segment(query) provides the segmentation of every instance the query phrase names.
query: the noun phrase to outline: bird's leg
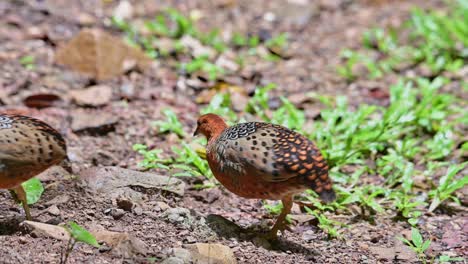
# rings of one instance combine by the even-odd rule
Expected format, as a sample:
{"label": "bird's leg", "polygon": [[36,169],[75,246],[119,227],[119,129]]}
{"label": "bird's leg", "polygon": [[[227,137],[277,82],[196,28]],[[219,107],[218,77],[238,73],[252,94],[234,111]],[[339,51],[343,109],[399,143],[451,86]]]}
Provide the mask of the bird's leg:
{"label": "bird's leg", "polygon": [[15,199],[21,202],[25,212],[27,221],[28,220],[32,220],[29,207],[27,203],[27,200],[26,193],[23,188],[22,185],[20,185],[10,190],[13,191],[15,195],[14,196]]}
{"label": "bird's leg", "polygon": [[287,196],[282,199],[283,208],[281,213],[277,219],[273,227],[270,231],[267,236],[268,238],[273,239],[277,238],[277,232],[279,231],[283,231],[286,227],[286,217],[290,212],[293,204],[293,200],[292,196]]}

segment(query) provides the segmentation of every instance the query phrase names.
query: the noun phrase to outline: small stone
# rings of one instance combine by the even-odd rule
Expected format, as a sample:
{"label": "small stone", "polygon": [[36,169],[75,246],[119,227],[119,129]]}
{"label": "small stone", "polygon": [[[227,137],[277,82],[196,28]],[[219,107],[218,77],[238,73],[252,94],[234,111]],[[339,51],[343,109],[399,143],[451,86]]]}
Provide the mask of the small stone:
{"label": "small stone", "polygon": [[55,216],[61,215],[60,214],[60,209],[55,205],[50,206],[47,210],[47,212]]}
{"label": "small stone", "polygon": [[143,209],[140,207],[135,207],[133,210],[134,213],[139,216],[143,214]]}
{"label": "small stone", "polygon": [[237,262],[233,252],[232,252],[231,248],[221,244],[201,243],[195,243],[197,244],[185,245],[185,246],[192,254],[193,261],[196,263],[213,263],[232,264],[236,264]]}
{"label": "small stone", "polygon": [[121,209],[113,209],[111,212],[111,214],[114,219],[114,220],[118,220],[122,218],[125,214],[125,211]]}
{"label": "small stone", "polygon": [[70,235],[66,230],[64,227],[47,224],[30,221],[24,221],[21,225],[30,231],[32,237],[46,237],[53,238],[58,240],[67,241],[70,239]]}
{"label": "small stone", "polygon": [[166,209],[165,215],[169,222],[174,223],[178,223],[183,222],[185,218],[186,218],[190,215],[190,211],[188,209],[179,207],[177,208],[171,208],[167,210]]}
{"label": "small stone", "polygon": [[131,3],[129,1],[123,0],[124,1],[120,1],[118,5],[114,10],[113,15],[116,19],[125,20],[126,20],[130,19],[133,15],[133,7]]}
{"label": "small stone", "polygon": [[116,202],[118,207],[128,212],[131,212],[134,205],[132,201],[125,198],[118,198]]}

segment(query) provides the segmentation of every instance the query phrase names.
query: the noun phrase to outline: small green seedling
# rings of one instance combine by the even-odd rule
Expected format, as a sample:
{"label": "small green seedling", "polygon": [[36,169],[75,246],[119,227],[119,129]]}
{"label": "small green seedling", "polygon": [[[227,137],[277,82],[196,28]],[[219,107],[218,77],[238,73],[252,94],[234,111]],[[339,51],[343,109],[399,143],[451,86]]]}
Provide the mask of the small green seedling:
{"label": "small green seedling", "polygon": [[186,63],[184,63],[180,64],[180,68],[190,74],[200,71],[207,74],[208,79],[212,81],[214,81],[225,74],[225,70],[221,67],[220,67],[213,63],[209,60],[208,56],[204,55],[196,57],[191,61]]}
{"label": "small green seedling", "polygon": [[133,150],[136,151],[143,156],[144,159],[138,165],[143,168],[148,169],[158,168],[163,169],[169,169],[169,167],[165,164],[167,164],[171,163],[171,159],[163,159],[158,156],[164,151],[160,149],[154,149],[150,150],[149,151],[147,146],[142,144],[134,144],[133,146]]}
{"label": "small green seedling", "polygon": [[281,212],[283,208],[283,207],[282,203],[278,203],[270,204],[265,201],[263,201],[263,206],[270,214],[275,215],[279,215]]}
{"label": "small green seedling", "polygon": [[35,178],[32,178],[27,181],[22,183],[22,186],[26,193],[27,201],[28,204],[35,204],[40,198],[44,190],[43,186],[39,179]]}
{"label": "small green seedling", "polygon": [[460,171],[464,169],[468,162],[463,162],[465,163],[452,165],[447,169],[447,173],[439,179],[439,183],[436,189],[429,191],[429,197],[432,198],[432,202],[430,206],[428,211],[431,212],[435,210],[442,202],[448,199],[451,199],[460,204],[460,201],[452,194],[457,190],[462,188],[468,184],[468,177],[466,175],[459,179],[454,179],[455,175]]}
{"label": "small green seedling", "polygon": [[153,122],[153,126],[158,127],[160,133],[166,133],[168,132],[177,134],[181,138],[185,137],[185,133],[183,130],[183,126],[180,122],[176,114],[170,109],[165,109],[161,112],[167,117],[166,121],[157,121]]}
{"label": "small green seedling", "polygon": [[62,252],[61,257],[60,263],[62,264],[66,264],[70,254],[73,250],[75,245],[77,242],[81,242],[97,248],[101,247],[100,246],[95,237],[88,231],[83,227],[72,221],[69,221],[65,227],[65,229],[69,232],[70,236],[70,240],[69,240],[65,249],[65,253]]}
{"label": "small green seedling", "polygon": [[356,187],[350,192],[344,195],[348,196],[340,203],[343,205],[352,204],[350,203],[355,203],[359,204],[359,205],[362,210],[362,214],[364,215],[364,210],[368,210],[372,214],[383,212],[382,205],[378,201],[376,196],[385,195],[385,189],[378,186],[374,186],[369,185],[362,187]]}
{"label": "small green seedling", "polygon": [[412,227],[411,237],[411,241],[403,237],[396,237],[403,242],[413,250],[417,255],[420,261],[421,261],[426,264],[426,256],[424,252],[429,248],[431,242],[430,240],[426,240],[424,241],[422,236],[417,228]]}
{"label": "small green seedling", "polygon": [[338,230],[337,228],[343,226],[344,226],[344,224],[338,221],[332,220],[330,219],[324,214],[318,210],[313,210],[306,206],[304,207],[307,212],[308,213],[316,217],[319,222],[318,227],[323,230],[327,233],[329,237],[334,238],[341,237],[341,235]]}

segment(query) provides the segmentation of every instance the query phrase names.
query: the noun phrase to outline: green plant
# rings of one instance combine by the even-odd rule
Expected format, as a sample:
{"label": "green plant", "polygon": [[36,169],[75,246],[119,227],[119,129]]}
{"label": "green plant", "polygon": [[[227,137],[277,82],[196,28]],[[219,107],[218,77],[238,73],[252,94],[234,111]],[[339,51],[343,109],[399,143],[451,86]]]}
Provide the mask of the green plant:
{"label": "green plant", "polygon": [[44,190],[43,186],[39,179],[35,178],[32,178],[27,181],[21,184],[26,193],[27,203],[30,204],[35,204],[40,198]]}
{"label": "green plant", "polygon": [[163,169],[169,169],[169,167],[165,164],[167,164],[171,163],[171,159],[163,159],[158,156],[162,153],[163,153],[163,150],[159,149],[154,149],[150,150],[149,151],[147,146],[142,144],[134,144],[132,149],[144,157],[143,161],[139,162],[138,166],[139,166],[146,169],[158,168]]}
{"label": "green plant", "polygon": [[437,187],[429,192],[429,196],[432,200],[431,204],[429,208],[429,212],[431,212],[437,208],[442,202],[448,199],[452,199],[459,204],[459,201],[453,194],[455,191],[462,188],[468,184],[468,177],[466,175],[459,179],[455,179],[455,175],[460,171],[464,169],[468,162],[465,162],[461,164],[454,164],[449,167],[446,174],[439,179],[439,183]]}
{"label": "green plant", "polygon": [[70,220],[65,227],[66,231],[70,234],[70,238],[65,249],[65,252],[62,252],[60,262],[62,264],[66,264],[70,254],[73,250],[76,243],[81,242],[92,246],[98,248],[100,246],[95,237],[91,233],[81,226],[74,222]]}
{"label": "green plant", "polygon": [[281,48],[286,46],[288,42],[288,37],[287,33],[282,33],[278,35],[271,38],[266,41],[265,45],[269,48],[273,48],[277,47]]}
{"label": "green plant", "polygon": [[208,75],[208,79],[214,81],[217,79],[221,76],[225,74],[225,70],[224,69],[209,61],[209,59],[207,55],[203,55],[201,56],[195,57],[191,62],[185,63],[180,64],[180,68],[190,74],[191,74],[195,72],[200,71],[207,74]]}
{"label": "green plant", "polygon": [[279,215],[281,212],[283,208],[283,207],[282,203],[280,203],[270,204],[264,201],[263,204],[263,206],[270,214],[275,215]]}
{"label": "green plant", "polygon": [[[429,69],[434,76],[444,71],[455,71],[461,68],[468,57],[466,50],[468,43],[468,24],[466,19],[468,12],[466,0],[448,2],[448,12],[426,11],[416,8],[412,11],[410,19],[405,28],[391,29],[375,28],[364,33],[363,38],[364,51],[353,51],[347,50],[343,52],[345,60],[344,65],[338,67],[338,73],[347,79],[352,80],[357,77],[354,71],[357,65],[362,65],[367,69],[369,78],[381,78],[384,73],[401,70],[416,65],[421,65]],[[398,38],[399,33],[405,31],[411,37],[402,39]]]}
{"label": "green plant", "polygon": [[29,70],[34,70],[35,66],[35,57],[31,55],[26,55],[28,56],[24,56],[19,59],[20,64],[24,67]]}
{"label": "green plant", "polygon": [[414,227],[412,227],[411,236],[411,240],[409,240],[403,237],[396,237],[403,242],[413,250],[417,255],[420,260],[424,263],[426,263],[426,256],[424,252],[429,248],[431,241],[429,240],[423,240],[423,238],[418,229]]}
{"label": "green plant", "polygon": [[202,159],[198,154],[193,148],[193,147],[183,141],[181,148],[174,146],[173,145],[172,150],[177,156],[173,165],[171,165],[175,168],[182,169],[183,171],[179,173],[174,174],[174,176],[204,176],[208,178],[213,178],[213,175],[210,169],[206,160]]}
{"label": "green plant", "polygon": [[466,260],[462,257],[452,257],[445,255],[441,255],[440,257],[439,255],[438,262],[443,263],[443,262],[458,261],[462,261]]}
{"label": "green plant", "polygon": [[176,114],[170,109],[165,109],[161,112],[166,116],[167,120],[165,121],[157,121],[153,122],[153,126],[158,127],[160,133],[164,133],[169,132],[177,134],[180,138],[185,136],[185,132],[183,130],[183,126],[180,122]]}
{"label": "green plant", "polygon": [[363,187],[357,187],[353,188],[353,190],[349,192],[343,191],[341,195],[345,197],[345,199],[339,203],[345,205],[353,203],[358,203],[362,210],[362,214],[364,214],[364,210],[368,210],[372,214],[383,212],[383,209],[380,203],[376,199],[378,196],[385,195],[386,191],[383,187],[375,186],[368,185]]}
{"label": "green plant", "polygon": [[424,206],[427,204],[421,201],[415,200],[415,198],[407,194],[395,191],[390,194],[390,199],[393,200],[393,205],[398,213],[398,216],[402,217],[407,220],[413,226],[417,225],[418,218],[422,215],[421,211],[416,208]]}
{"label": "green plant", "polygon": [[304,207],[307,212],[308,213],[316,217],[319,222],[318,227],[323,230],[328,234],[328,236],[333,238],[342,236],[341,235],[337,228],[344,225],[343,223],[329,219],[328,217],[319,210],[313,210],[306,206]]}

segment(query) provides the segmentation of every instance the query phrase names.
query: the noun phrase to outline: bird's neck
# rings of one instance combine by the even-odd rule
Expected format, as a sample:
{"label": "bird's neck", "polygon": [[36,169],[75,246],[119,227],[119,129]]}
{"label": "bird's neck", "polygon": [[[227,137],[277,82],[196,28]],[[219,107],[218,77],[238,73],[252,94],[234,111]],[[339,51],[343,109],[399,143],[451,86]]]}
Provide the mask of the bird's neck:
{"label": "bird's neck", "polygon": [[215,141],[222,133],[228,126],[227,125],[225,122],[223,122],[211,126],[208,135],[207,134],[208,143],[211,143]]}

